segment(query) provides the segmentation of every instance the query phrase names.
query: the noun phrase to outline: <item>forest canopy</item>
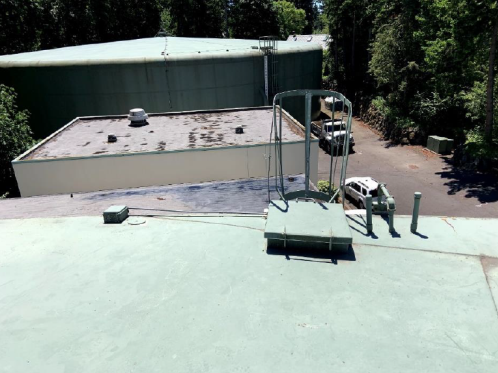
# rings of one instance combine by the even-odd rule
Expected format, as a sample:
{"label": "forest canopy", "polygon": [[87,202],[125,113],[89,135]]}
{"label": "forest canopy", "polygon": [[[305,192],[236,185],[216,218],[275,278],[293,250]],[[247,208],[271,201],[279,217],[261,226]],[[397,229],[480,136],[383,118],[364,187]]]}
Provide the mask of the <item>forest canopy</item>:
{"label": "forest canopy", "polygon": [[324,0],[323,4],[329,32],[334,40],[326,57],[329,74],[325,78],[328,86],[341,90],[354,101],[356,110],[361,115],[373,110],[395,129],[406,127],[416,128],[426,135],[435,134],[453,136],[462,141],[486,138],[489,145],[496,137],[497,103],[493,98],[497,92],[495,68],[495,56],[498,25],[497,1],[453,0]]}

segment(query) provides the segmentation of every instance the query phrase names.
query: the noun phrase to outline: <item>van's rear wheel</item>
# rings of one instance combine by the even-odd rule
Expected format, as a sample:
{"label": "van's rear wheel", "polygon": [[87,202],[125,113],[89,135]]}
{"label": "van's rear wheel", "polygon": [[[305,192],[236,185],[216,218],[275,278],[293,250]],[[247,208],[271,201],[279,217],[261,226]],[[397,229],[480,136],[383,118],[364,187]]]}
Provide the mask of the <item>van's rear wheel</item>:
{"label": "van's rear wheel", "polygon": [[331,147],[330,142],[327,142],[326,145],[326,150],[330,155],[331,153]]}
{"label": "van's rear wheel", "polygon": [[361,201],[360,199],[359,204],[360,209],[365,209],[365,208],[364,204],[362,200]]}

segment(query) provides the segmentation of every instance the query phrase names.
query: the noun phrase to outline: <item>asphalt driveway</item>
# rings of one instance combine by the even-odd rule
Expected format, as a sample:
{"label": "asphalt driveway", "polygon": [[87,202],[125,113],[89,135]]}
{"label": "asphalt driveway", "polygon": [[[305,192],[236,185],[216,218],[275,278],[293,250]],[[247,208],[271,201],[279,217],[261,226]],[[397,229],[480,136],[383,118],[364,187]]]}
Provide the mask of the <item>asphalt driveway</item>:
{"label": "asphalt driveway", "polygon": [[[495,175],[482,174],[472,170],[464,170],[452,167],[451,156],[440,156],[425,150],[420,146],[393,146],[388,142],[383,140],[369,127],[357,119],[353,119],[353,134],[356,144],[354,151],[349,157],[347,177],[358,176],[370,176],[381,182],[386,183],[390,193],[394,195],[397,206],[397,214],[407,215],[412,213],[414,192],[422,192],[422,197],[420,213],[426,215],[470,217],[498,217],[498,179]],[[330,156],[320,148],[318,172],[320,179],[328,179]]]}

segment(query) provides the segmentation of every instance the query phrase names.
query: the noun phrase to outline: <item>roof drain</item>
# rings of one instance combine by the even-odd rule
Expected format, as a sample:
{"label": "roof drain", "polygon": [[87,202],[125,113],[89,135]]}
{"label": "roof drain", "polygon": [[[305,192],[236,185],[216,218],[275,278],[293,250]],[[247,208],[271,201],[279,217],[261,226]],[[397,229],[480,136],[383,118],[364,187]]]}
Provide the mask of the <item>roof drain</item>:
{"label": "roof drain", "polygon": [[131,109],[129,112],[128,119],[131,121],[130,126],[135,127],[139,127],[148,124],[147,122],[148,116],[142,108],[134,108],[136,109]]}

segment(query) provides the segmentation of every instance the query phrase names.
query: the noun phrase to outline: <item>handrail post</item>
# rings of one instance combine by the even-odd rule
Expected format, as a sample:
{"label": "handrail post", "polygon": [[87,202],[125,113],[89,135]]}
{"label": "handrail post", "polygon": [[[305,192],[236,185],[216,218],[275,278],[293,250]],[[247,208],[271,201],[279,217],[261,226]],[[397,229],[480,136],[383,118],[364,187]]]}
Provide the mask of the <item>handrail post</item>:
{"label": "handrail post", "polygon": [[395,233],[394,222],[394,212],[396,211],[396,207],[394,198],[387,193],[389,196],[386,201],[389,220],[389,230],[390,234]]}
{"label": "handrail post", "polygon": [[410,229],[412,233],[416,233],[418,225],[419,208],[422,195],[420,192],[415,192],[414,197],[414,204],[412,218],[411,227]]}
{"label": "handrail post", "polygon": [[313,94],[310,92],[306,92],[305,97],[305,197],[307,198],[309,193],[310,173],[310,159],[311,127],[311,112],[312,98]]}
{"label": "handrail post", "polygon": [[395,232],[394,225],[394,211],[392,210],[388,210],[389,222],[389,231],[390,233],[394,233]]}
{"label": "handrail post", "polygon": [[373,230],[372,217],[372,197],[369,193],[366,197],[366,204],[367,222],[366,226],[367,230],[367,233],[371,234]]}

